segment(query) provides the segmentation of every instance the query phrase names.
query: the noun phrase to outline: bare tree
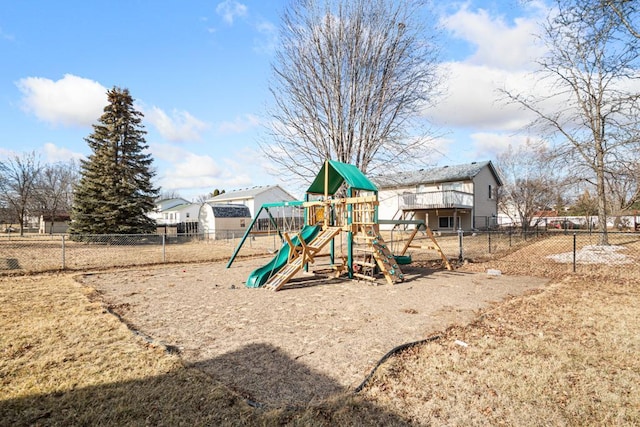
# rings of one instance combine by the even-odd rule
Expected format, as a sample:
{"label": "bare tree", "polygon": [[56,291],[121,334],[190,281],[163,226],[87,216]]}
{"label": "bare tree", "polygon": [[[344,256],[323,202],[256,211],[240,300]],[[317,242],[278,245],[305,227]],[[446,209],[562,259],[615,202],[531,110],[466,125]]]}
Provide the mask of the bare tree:
{"label": "bare tree", "polygon": [[182,198],[180,194],[175,190],[161,190],[157,198],[157,200],[164,200],[178,198]]}
{"label": "bare tree", "polygon": [[210,199],[211,199],[212,195],[211,194],[213,193],[209,193],[207,194],[201,194],[195,197],[194,202],[194,203],[203,204]]}
{"label": "bare tree", "polygon": [[19,155],[10,156],[7,160],[0,162],[0,197],[10,213],[12,217],[19,225],[20,235],[24,235],[24,224],[27,217],[29,204],[33,202],[37,179],[41,170],[41,165],[36,153],[32,152]]}
{"label": "bare tree", "polygon": [[550,88],[546,96],[529,95],[505,91],[509,98],[534,113],[537,118],[532,125],[540,130],[548,132],[550,138],[559,137],[560,142],[554,151],[558,158],[564,159],[589,182],[595,187],[598,206],[600,244],[608,244],[607,227],[607,175],[613,176],[614,165],[637,161],[639,140],[639,94],[631,89],[637,77],[639,40],[630,36],[616,14],[603,4],[584,7],[585,2],[576,0],[556,0],[556,5],[544,24],[542,36],[549,49],[548,55],[540,60],[540,82],[549,82]]}
{"label": "bare tree", "polygon": [[595,0],[598,4],[602,4],[614,12],[622,24],[633,37],[640,39],[640,30],[638,27],[638,20],[640,17],[640,7],[637,1],[627,0]]}
{"label": "bare tree", "polygon": [[613,214],[619,215],[633,206],[640,200],[640,162],[631,163],[625,162],[612,166],[611,171],[605,175],[605,180],[607,185],[610,210]]}
{"label": "bare tree", "polygon": [[[264,153],[291,176],[308,180],[313,178],[326,158],[354,164],[366,172],[393,161],[398,165],[402,162],[415,161],[416,154],[430,142],[427,130],[414,131],[426,123],[420,113],[434,98],[438,84],[436,72],[437,49],[425,30],[424,2],[407,0],[294,0],[283,16],[280,34],[280,47],[272,67],[274,80],[269,87],[274,100],[269,131],[270,141],[262,144]],[[419,155],[424,159],[426,150],[422,150]]]}
{"label": "bare tree", "polygon": [[73,202],[73,189],[79,179],[78,165],[72,159],[71,161],[45,165],[42,169],[36,181],[36,190],[34,193],[34,202],[35,200],[34,212],[39,212],[45,221],[50,221],[51,225],[50,230],[53,231],[53,224],[57,217],[70,214]]}
{"label": "bare tree", "polygon": [[524,145],[517,148],[510,146],[506,152],[498,155],[496,164],[505,184],[499,189],[498,201],[500,210],[507,215],[514,221],[522,223],[522,228],[525,232],[531,227],[536,227],[542,219],[535,213],[551,208],[559,198],[562,183],[562,179],[550,160],[549,154],[543,144],[535,144],[529,141]]}

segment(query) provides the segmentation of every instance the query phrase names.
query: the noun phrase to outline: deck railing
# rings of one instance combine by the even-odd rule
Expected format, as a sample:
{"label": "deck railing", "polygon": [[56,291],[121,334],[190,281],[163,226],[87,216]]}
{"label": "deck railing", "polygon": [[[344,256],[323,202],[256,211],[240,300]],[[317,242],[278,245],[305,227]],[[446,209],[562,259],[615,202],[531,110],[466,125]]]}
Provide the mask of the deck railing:
{"label": "deck railing", "polygon": [[412,209],[421,208],[425,209],[464,208],[469,208],[473,207],[473,194],[454,190],[446,190],[442,191],[425,192],[407,193],[398,195],[400,209]]}

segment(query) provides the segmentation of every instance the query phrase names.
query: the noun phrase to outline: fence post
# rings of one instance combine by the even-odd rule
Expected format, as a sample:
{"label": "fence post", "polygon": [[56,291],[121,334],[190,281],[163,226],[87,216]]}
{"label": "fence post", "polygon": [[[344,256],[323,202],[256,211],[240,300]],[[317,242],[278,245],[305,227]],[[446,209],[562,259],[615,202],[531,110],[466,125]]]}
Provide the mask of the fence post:
{"label": "fence post", "polygon": [[65,270],[66,268],[66,264],[65,255],[66,257],[65,250],[65,235],[60,236],[62,237],[62,270]]}
{"label": "fence post", "polygon": [[577,272],[576,271],[576,234],[574,231],[573,236],[573,273]]}
{"label": "fence post", "polygon": [[464,261],[463,244],[463,231],[460,227],[458,230],[459,242],[459,260],[460,262]]}
{"label": "fence post", "polygon": [[162,262],[165,263],[166,263],[166,247],[165,242],[166,234],[162,234]]}
{"label": "fence post", "polygon": [[491,231],[489,230],[487,230],[488,238],[488,253],[491,254]]}
{"label": "fence post", "polygon": [[510,229],[508,233],[509,237],[509,247],[513,246],[512,245],[512,232]]}

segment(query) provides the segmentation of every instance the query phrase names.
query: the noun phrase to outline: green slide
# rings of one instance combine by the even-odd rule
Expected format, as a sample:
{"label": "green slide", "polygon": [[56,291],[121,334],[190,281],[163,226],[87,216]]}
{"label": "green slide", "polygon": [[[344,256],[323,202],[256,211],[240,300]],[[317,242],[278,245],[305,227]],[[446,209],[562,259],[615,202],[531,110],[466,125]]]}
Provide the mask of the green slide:
{"label": "green slide", "polygon": [[[249,276],[246,282],[246,286],[250,288],[257,288],[263,286],[271,276],[275,274],[287,264],[290,250],[288,243],[285,242],[282,248],[270,262],[263,266],[253,271]],[[315,238],[321,229],[321,226],[311,226],[307,225],[300,231],[300,235],[306,244]],[[294,245],[299,245],[299,240],[297,234],[291,240]]]}

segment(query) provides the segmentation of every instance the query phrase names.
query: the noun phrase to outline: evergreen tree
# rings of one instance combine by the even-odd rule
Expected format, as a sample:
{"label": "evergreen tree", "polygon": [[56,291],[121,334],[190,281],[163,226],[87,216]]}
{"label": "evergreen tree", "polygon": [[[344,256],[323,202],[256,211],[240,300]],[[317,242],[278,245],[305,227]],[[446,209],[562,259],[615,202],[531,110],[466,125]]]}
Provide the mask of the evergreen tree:
{"label": "evergreen tree", "polygon": [[144,151],[148,148],[144,136],[146,132],[142,123],[143,114],[133,109],[133,99],[128,90],[115,87],[107,92],[109,102],[97,124],[93,125],[94,132],[85,139],[93,153],[85,160],[81,161],[81,179],[75,190],[70,231],[73,234],[107,234],[111,233],[128,234],[141,234],[155,231],[155,222],[145,214],[154,209],[154,201],[158,194],[158,189],[153,186],[151,181],[155,173],[151,170],[152,157]]}

